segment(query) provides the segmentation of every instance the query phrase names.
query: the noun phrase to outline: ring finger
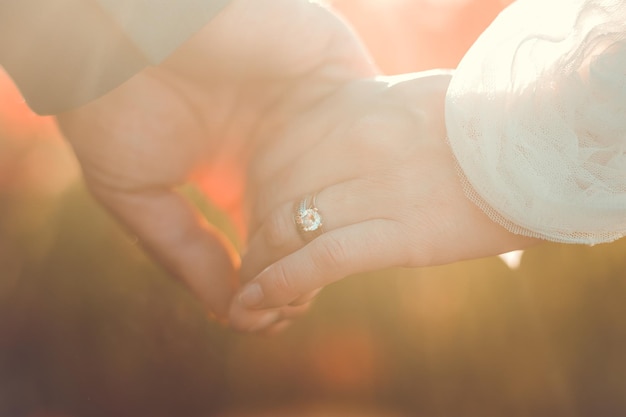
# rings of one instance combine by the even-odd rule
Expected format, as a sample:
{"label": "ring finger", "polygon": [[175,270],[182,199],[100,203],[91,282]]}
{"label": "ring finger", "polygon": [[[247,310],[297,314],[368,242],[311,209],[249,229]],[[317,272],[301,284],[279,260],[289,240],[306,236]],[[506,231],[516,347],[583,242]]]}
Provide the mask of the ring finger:
{"label": "ring finger", "polygon": [[[292,253],[306,245],[307,240],[313,238],[321,232],[328,232],[339,228],[374,219],[385,217],[385,209],[390,204],[395,204],[392,199],[392,194],[382,181],[375,182],[364,178],[358,178],[334,185],[323,189],[315,194],[315,209],[321,223],[316,231],[301,232],[294,219],[298,207],[298,202],[285,203],[269,214],[258,230],[250,239],[248,249],[243,259],[240,273],[242,282],[246,283],[257,275],[274,262],[283,257]],[[308,199],[313,200],[310,195]]]}

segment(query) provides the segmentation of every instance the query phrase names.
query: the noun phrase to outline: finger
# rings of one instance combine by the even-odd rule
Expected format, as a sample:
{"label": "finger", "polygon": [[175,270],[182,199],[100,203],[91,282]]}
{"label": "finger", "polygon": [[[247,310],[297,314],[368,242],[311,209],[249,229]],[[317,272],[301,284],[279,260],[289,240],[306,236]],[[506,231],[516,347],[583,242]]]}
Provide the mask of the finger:
{"label": "finger", "polygon": [[384,130],[377,117],[365,117],[340,128],[332,135],[318,139],[318,143],[306,152],[295,156],[293,160],[276,173],[262,181],[258,178],[252,180],[256,191],[250,226],[251,234],[255,233],[261,223],[271,212],[281,205],[295,200],[303,194],[336,184],[393,166],[395,161],[400,159],[406,155],[406,149],[398,143],[394,145],[389,138],[397,134],[392,128],[386,125]]}
{"label": "finger", "polygon": [[[266,182],[270,179],[277,176],[283,169],[301,156],[306,155],[320,143],[320,138],[334,137],[335,132],[339,124],[334,114],[329,114],[327,106],[315,106],[308,111],[304,111],[298,116],[292,119],[284,128],[277,137],[267,139],[262,147],[255,149],[255,158],[250,164],[248,170],[251,183],[256,184]],[[331,98],[331,102],[337,101]]]}
{"label": "finger", "polygon": [[259,309],[285,306],[302,295],[341,279],[351,274],[390,267],[407,265],[411,258],[411,246],[407,240],[406,228],[394,220],[376,219],[328,232],[315,239],[303,248],[271,265],[262,272],[251,282],[245,286],[235,299],[235,303],[240,303],[244,308]]}
{"label": "finger", "polygon": [[353,109],[347,102],[349,96],[339,93],[326,100],[323,105],[318,105],[298,118],[291,121],[290,126],[266,147],[258,150],[248,170],[252,201],[255,208],[250,225],[251,234],[255,231],[259,220],[264,218],[271,209],[298,196],[293,194],[283,195],[284,191],[318,190],[321,186],[340,182],[356,176],[355,170],[366,163],[355,154],[354,142],[364,133],[363,124],[355,121],[355,115],[362,111],[359,106]]}
{"label": "finger", "polygon": [[[327,142],[326,149],[344,158],[354,153],[352,145],[354,139],[374,137],[383,142],[390,135],[389,128],[379,115],[386,112],[395,112],[397,106],[385,93],[389,86],[388,81],[382,82],[372,79],[363,79],[345,85],[340,89],[312,107],[298,118],[293,119],[277,139],[269,141],[269,145],[258,150],[254,162],[250,165],[251,182],[256,183],[265,183],[276,177],[297,159],[309,158],[315,163],[318,159],[308,157],[311,151],[318,148],[321,143]],[[325,164],[331,169],[339,165]],[[326,152],[322,153],[327,157],[332,154]],[[320,170],[318,166],[311,173]]]}
{"label": "finger", "polygon": [[261,333],[265,335],[273,335],[283,331],[296,319],[308,313],[321,289],[310,292],[300,297],[289,305],[279,309],[265,310],[243,309],[240,303],[233,303],[230,310],[229,317],[229,325],[234,329],[239,331]]}
{"label": "finger", "polygon": [[260,310],[244,308],[241,304],[235,303],[231,306],[229,313],[229,324],[233,329],[244,332],[263,332],[285,320],[291,321],[307,313],[312,306],[312,302],[297,306],[284,306],[280,308]]}
{"label": "finger", "polygon": [[236,286],[236,269],[239,263],[238,258],[232,246],[218,230],[207,223],[195,209],[177,192],[166,189],[155,189],[129,192],[95,186],[91,188],[94,195],[126,225],[130,232],[137,235],[142,246],[152,254],[168,272],[183,282],[201,301],[211,312],[222,318],[226,317],[229,305]]}
{"label": "finger", "polygon": [[281,314],[279,309],[269,309],[267,310],[251,310],[243,311],[237,314],[230,314],[229,319],[229,325],[233,330],[245,333],[261,333],[281,321]]}
{"label": "finger", "polygon": [[263,331],[263,335],[269,336],[273,336],[283,332],[294,323],[294,320],[281,320]]}
{"label": "finger", "polygon": [[[394,203],[392,191],[382,180],[375,181],[365,178],[358,178],[344,183],[333,185],[322,189],[315,195],[316,206],[323,222],[322,227],[325,232],[333,231],[339,228],[377,218],[384,214],[389,205]],[[270,214],[251,238],[243,260],[240,274],[242,283],[246,283],[272,263],[304,246],[305,242],[299,232],[294,219],[297,204],[297,200],[284,204]]]}
{"label": "finger", "polygon": [[255,191],[250,228],[251,233],[255,232],[263,219],[273,210],[288,202],[292,202],[303,194],[311,190],[318,190],[323,187],[343,182],[356,177],[361,173],[360,164],[351,162],[350,157],[342,156],[339,141],[331,141],[336,147],[327,147],[324,140],[323,143],[318,144],[318,148],[312,149],[303,156],[296,156],[293,161],[275,175],[263,182],[257,182],[254,186]]}
{"label": "finger", "polygon": [[299,306],[312,304],[322,290],[322,288],[320,288],[315,290],[301,296],[295,300],[290,303],[290,306]]}

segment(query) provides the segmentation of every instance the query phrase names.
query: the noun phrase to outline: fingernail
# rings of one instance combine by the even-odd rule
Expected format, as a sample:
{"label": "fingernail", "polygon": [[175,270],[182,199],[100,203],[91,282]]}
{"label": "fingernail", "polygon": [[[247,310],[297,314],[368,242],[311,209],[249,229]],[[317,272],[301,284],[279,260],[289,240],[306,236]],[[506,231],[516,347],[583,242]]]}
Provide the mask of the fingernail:
{"label": "fingernail", "polygon": [[262,330],[273,324],[278,320],[279,316],[279,312],[273,311],[274,312],[269,312],[259,318],[255,325],[249,328],[249,331],[253,332]]}
{"label": "fingernail", "polygon": [[253,308],[259,306],[263,300],[264,296],[262,288],[258,283],[253,283],[246,286],[242,291],[239,297],[240,303],[246,307]]}

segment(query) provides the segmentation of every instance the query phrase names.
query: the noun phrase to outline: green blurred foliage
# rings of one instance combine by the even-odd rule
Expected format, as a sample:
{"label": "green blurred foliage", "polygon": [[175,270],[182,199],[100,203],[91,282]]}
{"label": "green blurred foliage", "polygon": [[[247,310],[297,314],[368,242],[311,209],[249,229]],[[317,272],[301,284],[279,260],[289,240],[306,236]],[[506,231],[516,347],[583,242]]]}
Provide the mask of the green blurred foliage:
{"label": "green blurred foliage", "polygon": [[[141,251],[141,242],[126,234],[89,196],[78,178],[54,195],[30,186],[2,194],[0,201],[0,416],[26,416],[34,410],[56,410],[70,416],[214,416],[233,409],[269,410],[306,404],[358,405],[365,408],[393,410],[411,416],[577,416],[626,414],[626,328],[622,319],[626,312],[626,241],[592,247],[547,244],[526,252],[519,270],[509,270],[498,257],[440,267],[410,270],[398,269],[351,277],[324,290],[311,313],[283,335],[271,338],[236,334],[209,321],[195,299],[151,262]],[[229,229],[219,214],[202,202],[206,215]]]}
{"label": "green blurred foliage", "polygon": [[[532,417],[626,416],[626,241],[593,247],[546,244],[525,252],[520,269],[511,270],[497,257],[433,268],[388,270],[346,279],[324,290],[310,314],[280,336],[270,338],[236,334],[208,320],[199,303],[144,255],[139,241],[122,230],[85,191],[70,152],[57,136],[50,138],[50,131],[22,122],[9,129],[0,123],[0,417],[78,417],[295,416],[310,417],[395,416]],[[410,71],[432,66],[453,65],[503,1],[426,2],[429,8],[416,7],[417,0],[392,2],[403,12],[392,14],[386,1],[334,0],[347,11],[387,71]],[[233,237],[233,228],[191,187],[185,191],[211,219]],[[432,12],[456,4],[457,12],[446,26],[432,18]],[[236,410],[255,410],[251,415]]]}

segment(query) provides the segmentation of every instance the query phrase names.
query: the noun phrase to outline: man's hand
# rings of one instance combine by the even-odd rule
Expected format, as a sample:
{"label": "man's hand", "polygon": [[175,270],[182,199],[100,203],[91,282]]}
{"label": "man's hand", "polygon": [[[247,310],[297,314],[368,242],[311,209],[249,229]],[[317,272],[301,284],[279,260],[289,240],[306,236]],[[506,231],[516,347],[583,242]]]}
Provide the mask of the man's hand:
{"label": "man's hand", "polygon": [[287,121],[353,79],[373,74],[375,70],[358,40],[344,23],[326,9],[304,0],[235,0],[212,21],[157,68],[147,69],[102,98],[58,117],[60,126],[75,150],[84,172],[86,183],[94,195],[137,236],[142,244],[166,269],[185,283],[214,314],[224,317],[236,285],[238,256],[220,232],[207,223],[175,189],[197,175],[209,176],[217,191],[224,182],[232,189],[226,202],[217,195],[210,196],[235,218],[242,218],[247,163],[252,153],[264,148],[277,136]]}
{"label": "man's hand", "polygon": [[204,222],[194,208],[175,190],[206,162],[203,155],[210,155],[211,145],[208,140],[207,128],[197,116],[196,112],[164,74],[157,70],[143,72],[112,93],[79,109],[62,115],[58,118],[60,126],[71,143],[81,164],[86,182],[93,195],[127,226],[130,232],[137,235],[141,244],[171,273],[185,282],[211,312],[223,317],[235,286],[235,276],[238,258],[225,238],[214,228]]}

